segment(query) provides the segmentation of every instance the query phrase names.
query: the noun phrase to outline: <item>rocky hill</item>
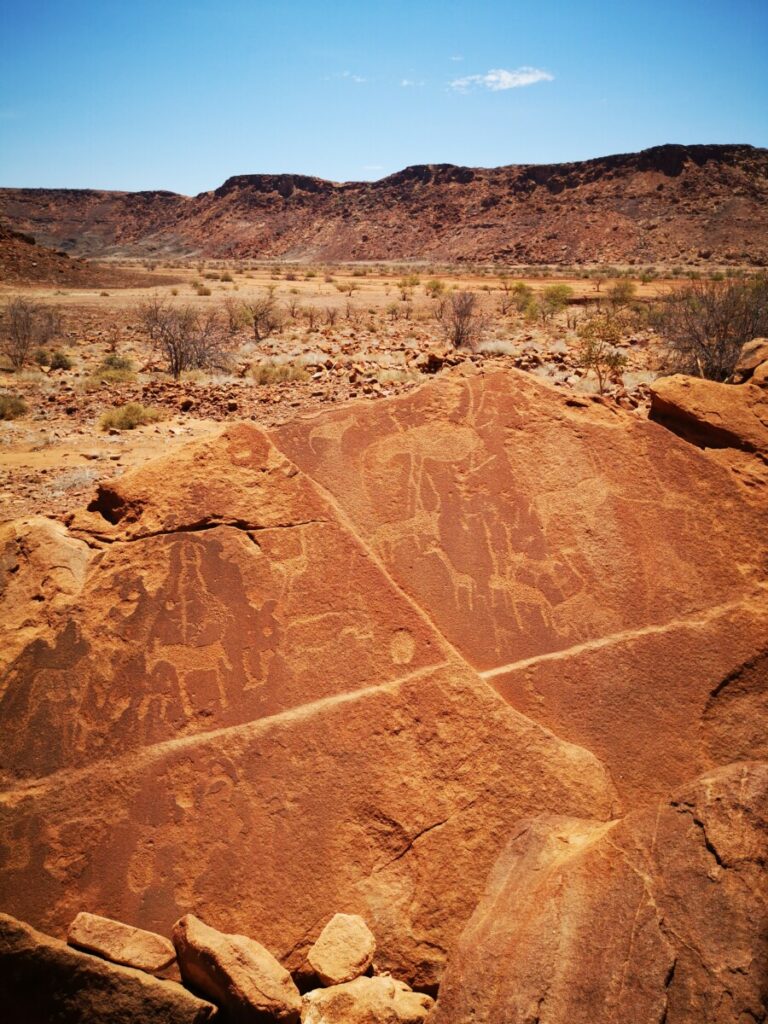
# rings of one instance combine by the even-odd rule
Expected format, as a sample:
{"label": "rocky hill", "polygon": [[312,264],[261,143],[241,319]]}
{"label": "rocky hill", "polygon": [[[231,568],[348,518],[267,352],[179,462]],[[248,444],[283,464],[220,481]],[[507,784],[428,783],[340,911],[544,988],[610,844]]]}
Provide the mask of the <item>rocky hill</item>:
{"label": "rocky hill", "polygon": [[37,243],[31,235],[10,229],[7,225],[0,223],[0,283],[11,284],[32,284],[94,288],[110,287],[115,288],[148,286],[160,283],[171,283],[176,279],[167,275],[159,276],[141,272],[94,264],[82,257],[70,258],[67,253]]}
{"label": "rocky hill", "polygon": [[[8,525],[0,537],[4,674],[0,678],[0,908],[61,938],[83,910],[166,935],[198,927],[189,914],[234,935],[213,937],[206,969],[262,942],[304,991],[311,987],[321,929],[337,913],[363,916],[376,940],[375,971],[438,997],[434,1024],[512,1021],[694,1024],[765,1019],[767,785],[765,692],[768,625],[765,480],[745,463],[763,466],[768,445],[763,373],[736,387],[671,377],[662,394],[665,421],[685,413],[717,421],[718,445],[712,452],[631,411],[554,388],[522,372],[455,372],[396,398],[343,404],[268,432],[244,421],[101,486],[88,507],[61,525],[37,518]],[[103,987],[107,968],[0,917],[0,995],[11,979],[11,1005],[70,998],[75,975],[85,998]],[[349,993],[344,1012],[319,1011],[310,992],[300,1010],[304,1024],[422,1022],[429,1001],[410,1000],[414,1012],[365,1014]],[[179,1018],[146,1009],[121,1019],[200,1021],[211,1010],[194,1004]],[[203,988],[204,969],[182,966],[194,989],[232,996],[232,987]],[[79,1016],[13,1016],[12,1020],[115,1021],[108,1013]],[[223,1019],[298,1021],[298,992],[293,1010]],[[747,422],[750,448],[727,446],[739,437]]]}
{"label": "rocky hill", "polygon": [[44,243],[80,255],[248,257],[299,260],[365,260],[498,261],[506,263],[725,263],[768,266],[768,151],[745,145],[665,145],[640,152],[571,163],[544,165],[514,165],[491,169],[461,167],[445,164],[414,166],[375,182],[336,183],[302,175],[243,175],[230,178],[218,189],[191,197],[160,191],[131,193],[88,190],[0,189],[0,218]]}

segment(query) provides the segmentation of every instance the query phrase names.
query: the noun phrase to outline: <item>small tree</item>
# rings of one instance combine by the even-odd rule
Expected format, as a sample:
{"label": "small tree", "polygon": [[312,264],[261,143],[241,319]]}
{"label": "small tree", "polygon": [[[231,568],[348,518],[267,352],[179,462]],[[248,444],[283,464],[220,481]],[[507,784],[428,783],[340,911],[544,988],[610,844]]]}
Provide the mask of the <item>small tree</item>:
{"label": "small tree", "polygon": [[600,394],[604,393],[604,385],[607,378],[617,375],[627,362],[626,358],[616,347],[627,327],[623,320],[611,312],[602,309],[591,313],[580,321],[578,328],[578,335],[581,340],[578,356],[579,365],[594,372],[597,377]]}
{"label": "small tree", "polygon": [[526,312],[533,298],[534,293],[532,288],[523,282],[518,282],[511,288],[512,302],[518,312],[522,314]]}
{"label": "small tree", "polygon": [[28,358],[32,350],[42,347],[61,331],[61,317],[57,311],[22,297],[18,297],[11,300],[5,308],[0,326],[0,342],[4,353],[8,358],[15,370],[20,370]]}
{"label": "small tree", "polygon": [[204,314],[197,312],[189,307],[176,308],[158,299],[154,299],[139,308],[140,318],[154,348],[160,352],[167,364],[169,372],[178,380],[182,372],[189,369],[223,367],[227,365],[229,352],[226,342],[230,336],[227,325],[217,309]]}
{"label": "small tree", "polygon": [[470,291],[460,291],[451,295],[445,303],[441,303],[441,324],[446,335],[455,348],[472,348],[479,342],[485,326],[485,321],[480,310],[477,296]]}
{"label": "small tree", "polygon": [[669,294],[654,311],[651,320],[667,345],[666,369],[724,382],[732,373],[742,346],[753,338],[768,335],[768,277],[762,275],[749,280],[695,281]]}
{"label": "small tree", "polygon": [[243,303],[243,315],[246,322],[250,325],[253,332],[254,341],[257,343],[265,339],[274,333],[279,331],[282,326],[282,319],[274,295],[273,287],[266,296],[262,298]]}
{"label": "small tree", "polygon": [[537,306],[540,317],[545,324],[550,318],[567,307],[569,300],[573,294],[572,288],[564,284],[553,284],[543,289],[542,293],[537,297]]}
{"label": "small tree", "polygon": [[636,284],[631,280],[625,278],[618,280],[609,287],[607,294],[608,300],[614,310],[619,310],[629,305],[635,297],[637,289]]}

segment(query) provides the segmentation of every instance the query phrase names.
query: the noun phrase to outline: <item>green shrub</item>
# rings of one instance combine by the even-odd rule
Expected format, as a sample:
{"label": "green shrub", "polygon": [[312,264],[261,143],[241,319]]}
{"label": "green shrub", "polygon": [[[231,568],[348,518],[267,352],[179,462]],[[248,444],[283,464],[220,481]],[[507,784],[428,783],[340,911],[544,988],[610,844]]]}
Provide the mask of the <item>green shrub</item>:
{"label": "green shrub", "polygon": [[110,384],[117,383],[125,383],[135,380],[132,361],[126,357],[113,353],[108,355],[85,382],[85,389],[91,391],[97,389],[104,383]]}
{"label": "green shrub", "polygon": [[27,411],[27,406],[24,400],[19,395],[7,394],[0,394],[0,420],[12,420],[21,416]]}
{"label": "green shrub", "polygon": [[127,357],[118,355],[117,353],[109,353],[104,359],[101,364],[101,368],[112,370],[120,370],[133,371],[133,366],[132,361]]}
{"label": "green shrub", "polygon": [[130,402],[122,406],[117,407],[104,413],[100,420],[100,427],[104,432],[111,429],[124,430],[131,430],[137,427],[158,421],[164,418],[162,411],[134,402]]}
{"label": "green shrub", "polygon": [[53,370],[68,370],[72,368],[72,362],[65,352],[56,349],[52,354],[50,360],[50,368]]}

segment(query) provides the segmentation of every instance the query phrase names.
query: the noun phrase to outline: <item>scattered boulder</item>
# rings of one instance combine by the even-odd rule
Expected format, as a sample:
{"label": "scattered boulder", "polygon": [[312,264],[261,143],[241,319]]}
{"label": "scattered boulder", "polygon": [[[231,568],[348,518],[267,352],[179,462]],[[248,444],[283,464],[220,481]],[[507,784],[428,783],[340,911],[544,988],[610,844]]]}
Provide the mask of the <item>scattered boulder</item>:
{"label": "scattered boulder", "polygon": [[80,912],[68,929],[67,940],[70,946],[95,954],[113,962],[157,975],[164,973],[175,963],[176,955],[173,944],[163,936],[114,920],[85,912]]}
{"label": "scattered boulder", "polygon": [[202,1024],[217,1017],[216,1007],[172,981],[159,980],[142,971],[114,964],[74,949],[61,941],[41,933],[8,915],[0,914],[0,1013],[4,1024],[145,1024]]}
{"label": "scattered boulder", "polygon": [[301,1017],[302,1024],[422,1024],[435,1002],[430,996],[412,991],[406,984],[389,977],[377,976],[372,978],[360,977],[350,982],[312,991],[304,996]]}
{"label": "scattered boulder", "polygon": [[768,456],[768,391],[750,382],[738,385],[732,385],[681,375],[660,378],[650,385],[651,401],[650,418],[661,423],[680,436],[703,448],[732,448]]}
{"label": "scattered boulder", "polygon": [[742,346],[741,350],[731,378],[734,383],[742,383],[753,378],[757,369],[768,362],[768,338],[756,338]]}
{"label": "scattered boulder", "polygon": [[253,1024],[266,1016],[277,1021],[297,1022],[301,1009],[301,997],[289,974],[264,946],[256,941],[241,935],[223,933],[206,925],[193,915],[187,914],[176,923],[173,930],[173,941],[176,948],[180,970],[184,981],[222,1006],[233,1024]]}
{"label": "scattered boulder", "polygon": [[325,926],[309,952],[307,958],[310,966],[321,981],[326,985],[337,985],[351,981],[365,973],[372,963],[376,947],[375,938],[361,916],[337,913]]}
{"label": "scattered boulder", "polygon": [[486,891],[448,963],[430,1024],[493,1024],[539,1020],[548,1024],[617,1024],[658,1021],[668,1024],[738,1024],[765,1019],[766,965],[768,954],[768,892],[764,870],[768,851],[768,763],[743,761],[715,771],[648,809],[609,824],[561,818],[541,818],[519,825],[489,876]]}

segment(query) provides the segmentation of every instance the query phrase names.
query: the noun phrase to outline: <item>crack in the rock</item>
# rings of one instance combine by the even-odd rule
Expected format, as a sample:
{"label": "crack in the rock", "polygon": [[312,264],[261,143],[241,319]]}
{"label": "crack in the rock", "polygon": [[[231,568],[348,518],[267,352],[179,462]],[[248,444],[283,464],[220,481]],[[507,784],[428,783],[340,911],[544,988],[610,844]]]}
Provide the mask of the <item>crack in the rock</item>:
{"label": "crack in the rock", "polygon": [[705,848],[714,859],[719,867],[723,869],[728,869],[729,865],[725,862],[709,838],[706,829],[705,823],[695,815],[693,809],[676,801],[672,801],[671,806],[677,809],[679,813],[688,814],[693,822],[701,831]]}
{"label": "crack in the rock", "polygon": [[240,531],[247,535],[254,543],[258,544],[253,534],[270,530],[289,529],[313,525],[326,525],[329,520],[321,519],[299,520],[292,522],[264,525],[254,524],[242,519],[203,519],[192,523],[183,524],[179,526],[155,530],[124,537],[102,537],[108,544],[119,543],[131,543],[161,536],[169,536],[188,533],[199,533],[223,527],[229,527]]}

